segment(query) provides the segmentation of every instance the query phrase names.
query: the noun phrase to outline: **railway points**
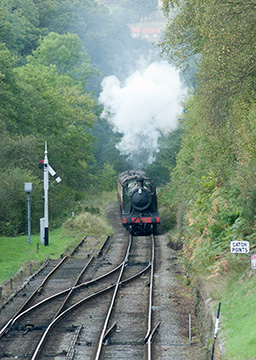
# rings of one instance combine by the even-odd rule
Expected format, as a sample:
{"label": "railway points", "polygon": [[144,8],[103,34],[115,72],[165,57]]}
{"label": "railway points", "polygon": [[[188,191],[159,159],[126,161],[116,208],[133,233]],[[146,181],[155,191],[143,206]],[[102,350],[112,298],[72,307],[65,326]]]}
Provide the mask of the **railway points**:
{"label": "railway points", "polygon": [[[178,334],[169,334],[166,330],[166,321],[161,314],[166,315],[161,303],[167,297],[162,298],[162,293],[158,290],[161,271],[159,256],[163,256],[160,249],[163,245],[161,236],[132,236],[123,228],[121,223],[114,236],[102,242],[102,247],[98,246],[90,253],[86,251],[84,242],[74,249],[71,255],[62,259],[57,268],[43,285],[41,280],[37,280],[39,289],[35,293],[36,300],[32,300],[23,308],[19,307],[18,317],[7,329],[0,340],[0,356],[5,360],[12,356],[24,356],[32,360],[45,360],[50,357],[80,360],[95,359],[165,359],[164,354],[168,360],[184,360],[183,353],[190,346],[183,341]],[[116,288],[116,295],[115,302],[112,298]],[[109,310],[109,304],[113,304],[112,311]],[[169,336],[177,340],[168,340]],[[118,204],[113,205],[118,209]],[[19,355],[14,350],[18,349]],[[24,294],[19,296],[25,298]]]}

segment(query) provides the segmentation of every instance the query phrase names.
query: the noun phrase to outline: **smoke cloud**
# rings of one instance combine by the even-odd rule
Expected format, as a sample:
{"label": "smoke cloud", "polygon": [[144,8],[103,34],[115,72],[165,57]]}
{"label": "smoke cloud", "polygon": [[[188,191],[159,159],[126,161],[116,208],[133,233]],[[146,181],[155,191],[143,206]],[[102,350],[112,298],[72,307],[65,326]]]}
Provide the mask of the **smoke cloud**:
{"label": "smoke cloud", "polygon": [[118,132],[122,135],[122,139],[116,146],[122,155],[126,155],[132,161],[135,168],[140,168],[152,163],[155,159],[155,155],[158,151],[158,140],[161,134],[165,134],[172,130],[177,126],[178,116],[182,110],[180,102],[182,97],[186,92],[182,85],[179,75],[179,71],[164,61],[154,62],[143,70],[137,71],[127,78],[122,85],[116,76],[110,76],[103,79],[102,84],[102,91],[99,97],[99,102],[105,107],[101,117],[106,119],[112,126],[114,132]]}

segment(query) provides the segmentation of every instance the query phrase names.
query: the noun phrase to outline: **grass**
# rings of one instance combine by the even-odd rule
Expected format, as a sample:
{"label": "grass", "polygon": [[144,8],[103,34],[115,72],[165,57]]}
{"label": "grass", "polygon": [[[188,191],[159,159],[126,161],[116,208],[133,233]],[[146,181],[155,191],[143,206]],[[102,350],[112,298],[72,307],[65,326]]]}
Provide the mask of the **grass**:
{"label": "grass", "polygon": [[[23,270],[26,276],[32,263],[34,272],[44,261],[48,257],[52,259],[58,259],[62,253],[67,252],[73,248],[85,235],[109,235],[113,232],[104,215],[104,210],[107,205],[116,201],[116,192],[112,192],[88,196],[84,202],[79,206],[86,211],[72,218],[67,220],[61,229],[57,229],[49,232],[49,246],[45,246],[40,243],[40,234],[31,235],[31,244],[29,245],[27,236],[7,237],[0,237],[0,284],[5,282],[15,275],[18,271]],[[92,214],[85,209],[93,210],[97,214]]]}
{"label": "grass", "polygon": [[[49,246],[45,246],[40,243],[40,235],[31,235],[31,244],[29,245],[27,236],[9,237],[0,237],[0,283],[2,283],[15,275],[20,269],[27,268],[30,262],[31,263],[40,265],[47,257],[54,259],[60,258],[60,255],[69,248],[74,247],[77,242],[77,239],[64,235],[62,229],[59,229],[49,232]],[[37,249],[39,243],[39,249]]]}
{"label": "grass", "polygon": [[[256,289],[255,285],[256,275],[255,270],[249,269],[242,273],[237,273],[230,277],[228,284],[219,296],[219,300],[221,301],[220,328],[220,335],[224,340],[225,354],[223,359],[228,360],[254,360],[256,352],[256,343],[255,339],[256,329],[256,318],[255,314],[256,308]],[[250,267],[249,260],[248,262],[248,267]]]}

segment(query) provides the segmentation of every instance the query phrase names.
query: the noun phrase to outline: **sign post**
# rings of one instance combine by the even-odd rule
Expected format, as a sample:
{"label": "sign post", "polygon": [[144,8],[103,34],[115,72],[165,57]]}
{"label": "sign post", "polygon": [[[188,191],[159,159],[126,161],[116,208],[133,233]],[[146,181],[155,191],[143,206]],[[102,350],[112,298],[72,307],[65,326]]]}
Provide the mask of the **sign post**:
{"label": "sign post", "polygon": [[32,192],[33,188],[33,183],[25,183],[24,186],[24,190],[27,194],[28,211],[28,243],[31,244],[31,218],[30,201],[30,192]]}
{"label": "sign post", "polygon": [[256,254],[254,253],[252,253],[251,256],[251,269],[256,269]]}
{"label": "sign post", "polygon": [[42,159],[39,164],[39,165],[43,163],[44,175],[44,245],[47,246],[49,245],[49,221],[48,204],[48,200],[49,180],[49,173],[53,176],[57,183],[59,183],[62,179],[60,178],[49,164],[47,153],[48,155],[47,146],[47,141],[45,141],[45,154],[43,162],[42,163]]}
{"label": "sign post", "polygon": [[214,353],[215,347],[215,343],[217,336],[218,328],[220,313],[221,303],[219,303],[218,309],[217,316],[215,324],[214,338],[213,343],[212,349],[211,360],[214,360]]}
{"label": "sign post", "polygon": [[44,245],[47,246],[49,245],[49,240],[48,235],[49,237],[48,226],[48,200],[49,180],[48,167],[47,146],[47,142],[45,142],[45,148],[44,167]]}

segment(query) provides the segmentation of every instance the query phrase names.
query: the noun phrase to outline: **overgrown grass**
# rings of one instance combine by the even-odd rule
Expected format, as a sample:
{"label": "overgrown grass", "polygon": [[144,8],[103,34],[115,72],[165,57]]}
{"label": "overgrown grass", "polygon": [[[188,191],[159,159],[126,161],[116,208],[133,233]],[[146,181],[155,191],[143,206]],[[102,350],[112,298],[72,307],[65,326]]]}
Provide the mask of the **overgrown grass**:
{"label": "overgrown grass", "polygon": [[111,235],[113,232],[112,228],[110,227],[104,217],[103,217],[99,215],[95,215],[88,212],[86,212],[81,214],[76,217],[73,217],[67,220],[63,225],[63,229],[69,234],[78,234],[78,237],[82,232],[86,232],[86,235],[92,235],[96,236],[101,235]]}

